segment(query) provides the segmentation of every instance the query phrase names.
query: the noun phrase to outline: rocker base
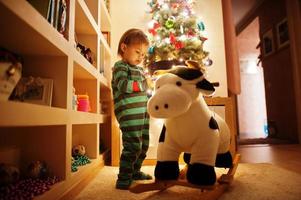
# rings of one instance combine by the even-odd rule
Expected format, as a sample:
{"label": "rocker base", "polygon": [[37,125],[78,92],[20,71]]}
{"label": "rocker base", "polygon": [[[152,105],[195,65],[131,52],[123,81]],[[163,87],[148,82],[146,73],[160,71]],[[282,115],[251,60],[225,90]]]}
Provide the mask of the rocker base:
{"label": "rocker base", "polygon": [[215,184],[211,186],[202,186],[189,183],[185,178],[184,174],[186,174],[187,167],[186,169],[186,167],[182,170],[181,171],[180,179],[176,180],[160,181],[162,180],[148,181],[138,181],[132,184],[130,188],[129,189],[130,192],[137,193],[141,193],[149,191],[159,190],[160,191],[168,189],[170,187],[175,186],[175,185],[201,189],[203,191],[209,191],[205,193],[203,193],[206,197],[207,200],[215,199],[219,198],[229,186],[232,182],[240,159],[240,154],[236,154],[233,160],[233,166],[228,170],[227,174],[224,174],[220,176]]}

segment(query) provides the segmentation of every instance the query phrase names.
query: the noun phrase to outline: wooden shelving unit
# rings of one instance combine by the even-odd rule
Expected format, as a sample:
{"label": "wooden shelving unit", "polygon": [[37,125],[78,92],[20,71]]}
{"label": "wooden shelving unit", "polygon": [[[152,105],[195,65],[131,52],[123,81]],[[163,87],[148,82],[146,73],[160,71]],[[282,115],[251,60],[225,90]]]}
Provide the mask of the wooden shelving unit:
{"label": "wooden shelving unit", "polygon": [[[0,46],[5,48],[21,56],[24,60],[22,72],[22,76],[32,76],[53,79],[52,106],[46,106],[13,101],[0,101],[0,150],[14,148],[17,152],[12,159],[18,167],[23,168],[32,160],[42,160],[46,162],[54,174],[59,177],[60,182],[54,185],[51,190],[36,198],[39,199],[70,199],[82,183],[94,172],[102,167],[110,156],[112,146],[111,131],[112,122],[111,115],[112,100],[110,87],[111,73],[111,58],[112,54],[110,46],[103,36],[102,31],[111,31],[111,21],[109,13],[103,0],[68,0],[68,32],[66,38],[61,34],[32,6],[25,0],[0,0],[0,27],[4,27],[0,30]],[[93,162],[81,168],[77,172],[71,173],[71,147],[78,144],[86,145],[86,154]],[[72,109],[73,86],[78,94],[89,94],[91,112],[84,112],[76,111]],[[91,65],[75,48],[76,41],[92,49],[94,61]],[[105,153],[100,153],[100,143],[104,145]]]}

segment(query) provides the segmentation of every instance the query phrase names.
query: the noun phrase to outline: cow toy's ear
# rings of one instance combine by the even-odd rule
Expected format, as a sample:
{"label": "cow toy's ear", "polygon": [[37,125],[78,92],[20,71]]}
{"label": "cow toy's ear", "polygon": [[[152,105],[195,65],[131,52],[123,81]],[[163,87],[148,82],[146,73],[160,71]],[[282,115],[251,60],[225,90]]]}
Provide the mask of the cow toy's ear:
{"label": "cow toy's ear", "polygon": [[202,90],[203,95],[208,96],[210,96],[214,94],[215,90],[214,86],[210,82],[205,79],[202,79],[204,80],[198,82],[196,85],[197,88],[201,90]]}

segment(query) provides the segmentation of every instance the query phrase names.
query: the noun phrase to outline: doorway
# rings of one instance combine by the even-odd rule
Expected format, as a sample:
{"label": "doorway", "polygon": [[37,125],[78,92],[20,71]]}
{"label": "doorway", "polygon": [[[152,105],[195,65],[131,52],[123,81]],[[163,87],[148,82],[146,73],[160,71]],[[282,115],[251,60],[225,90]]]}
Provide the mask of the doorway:
{"label": "doorway", "polygon": [[259,20],[257,16],[237,37],[237,41],[239,53],[240,68],[241,84],[241,94],[237,95],[239,137],[239,141],[254,139],[264,139],[268,137],[267,116],[263,70],[258,58],[260,54],[260,50],[259,45],[260,41],[259,32]]}

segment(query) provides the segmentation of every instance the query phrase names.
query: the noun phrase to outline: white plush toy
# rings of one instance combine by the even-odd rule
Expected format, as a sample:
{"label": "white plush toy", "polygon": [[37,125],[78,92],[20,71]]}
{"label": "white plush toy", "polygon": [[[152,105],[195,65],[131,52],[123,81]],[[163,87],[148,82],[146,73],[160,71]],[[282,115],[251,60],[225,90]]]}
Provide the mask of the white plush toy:
{"label": "white plush toy", "polygon": [[214,166],[221,167],[232,167],[232,158],[229,151],[230,139],[230,131],[227,125],[223,119],[215,113],[209,109],[202,95],[212,95],[215,91],[213,85],[205,79],[202,70],[194,68],[182,67],[177,67],[160,76],[156,81],[154,93],[148,103],[148,112],[152,117],[165,119],[163,128],[159,139],[159,143],[157,155],[157,162],[155,170],[155,178],[161,180],[176,180],[179,176],[179,171],[178,160],[180,153],[185,152],[184,158],[185,162],[189,164],[186,176],[189,183],[200,185],[213,185],[216,181],[216,176]]}

